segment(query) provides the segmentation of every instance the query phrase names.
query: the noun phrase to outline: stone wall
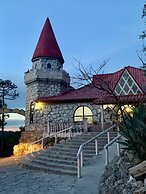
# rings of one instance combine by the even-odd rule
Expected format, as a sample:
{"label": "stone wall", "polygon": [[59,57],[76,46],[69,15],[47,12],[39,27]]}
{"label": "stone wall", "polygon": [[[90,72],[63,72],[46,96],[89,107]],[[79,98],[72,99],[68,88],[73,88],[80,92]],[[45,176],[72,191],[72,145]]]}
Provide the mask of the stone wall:
{"label": "stone wall", "polygon": [[51,122],[66,122],[73,123],[73,119],[74,111],[80,106],[87,106],[91,109],[93,116],[93,121],[100,122],[100,106],[98,105],[91,105],[91,103],[89,102],[85,102],[79,103],[80,102],[76,103],[65,103],[51,104],[47,104],[45,105],[43,110],[39,110],[35,112],[34,121],[34,123],[32,124],[30,124],[30,129],[39,130],[46,130],[48,121]]}
{"label": "stone wall", "polygon": [[34,142],[41,138],[42,138],[43,134],[42,131],[35,131],[31,130],[33,131],[27,131],[21,132],[21,139],[20,137],[19,142],[23,143],[27,143]]}
{"label": "stone wall", "polygon": [[30,125],[30,104],[38,98],[43,97],[49,96],[56,95],[68,89],[70,85],[70,79],[69,74],[65,71],[63,70],[62,65],[57,59],[52,59],[54,60],[43,58],[37,59],[39,60],[34,61],[32,65],[32,69],[31,69],[26,72],[24,77],[26,86],[26,113],[25,118],[26,116],[25,122],[25,126],[26,130],[30,129],[33,130],[35,126]]}

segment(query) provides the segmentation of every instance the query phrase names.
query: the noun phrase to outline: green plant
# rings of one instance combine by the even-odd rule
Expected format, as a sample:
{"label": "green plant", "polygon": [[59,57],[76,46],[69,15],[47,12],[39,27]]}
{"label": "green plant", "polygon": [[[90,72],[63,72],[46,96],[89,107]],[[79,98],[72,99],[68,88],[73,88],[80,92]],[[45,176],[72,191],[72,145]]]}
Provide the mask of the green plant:
{"label": "green plant", "polygon": [[122,121],[120,124],[120,132],[121,134],[125,139],[122,141],[119,142],[124,145],[124,149],[132,150],[134,155],[141,161],[146,160],[146,107],[141,105],[141,106],[133,108],[133,114],[129,113],[125,113],[123,116]]}

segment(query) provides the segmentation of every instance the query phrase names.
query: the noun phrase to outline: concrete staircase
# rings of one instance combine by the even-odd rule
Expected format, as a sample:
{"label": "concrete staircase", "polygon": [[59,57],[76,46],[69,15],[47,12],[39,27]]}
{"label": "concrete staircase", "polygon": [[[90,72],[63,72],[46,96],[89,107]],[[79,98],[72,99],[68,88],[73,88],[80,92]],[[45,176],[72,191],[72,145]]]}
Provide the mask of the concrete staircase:
{"label": "concrete staircase", "polygon": [[[21,161],[22,166],[25,167],[32,169],[42,170],[49,173],[62,174],[77,176],[77,159],[76,155],[78,151],[80,144],[81,144],[88,140],[98,134],[96,133],[98,132],[91,132],[89,133],[84,133],[75,137],[74,136],[71,140],[67,140],[63,142],[59,143],[48,149],[41,150],[27,155],[22,158]],[[94,141],[90,143],[84,148],[84,154],[83,152],[84,160],[84,164],[87,165],[89,159],[93,157],[95,154],[95,141]],[[98,145],[99,151],[102,149],[107,142],[107,135],[105,134],[98,138]],[[110,132],[110,136],[111,140],[118,135],[116,132]]]}

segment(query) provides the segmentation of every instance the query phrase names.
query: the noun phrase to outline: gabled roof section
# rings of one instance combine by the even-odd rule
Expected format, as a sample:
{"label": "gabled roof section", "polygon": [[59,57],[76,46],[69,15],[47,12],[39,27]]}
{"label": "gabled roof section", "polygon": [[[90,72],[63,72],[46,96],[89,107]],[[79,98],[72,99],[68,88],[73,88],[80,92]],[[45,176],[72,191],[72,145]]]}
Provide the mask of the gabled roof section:
{"label": "gabled roof section", "polygon": [[124,70],[125,69],[122,69],[114,73],[104,74],[98,74],[93,76],[93,85],[95,82],[95,85],[99,85],[103,83],[106,83],[113,91],[118,81]]}
{"label": "gabled roof section", "polygon": [[53,59],[58,59],[63,65],[64,61],[62,54],[55,37],[51,24],[49,18],[47,18],[41,33],[35,50],[32,58],[32,61],[34,61],[39,58],[41,57],[45,57]]}
{"label": "gabled roof section", "polygon": [[144,70],[137,68],[129,66],[125,68],[127,69],[127,70],[131,75],[139,87],[142,91],[144,93],[146,93],[146,76]]}
{"label": "gabled roof section", "polygon": [[129,67],[125,67],[123,72],[119,79],[119,80],[115,87],[114,92],[115,90],[116,95],[128,95],[137,94],[141,94],[145,92],[146,80],[146,78],[144,74],[144,71],[140,69],[128,66]]}
{"label": "gabled roof section", "polygon": [[[133,67],[128,66],[114,73],[108,74],[98,74],[94,76],[93,77],[93,82],[78,89],[71,90],[60,94],[56,96],[52,96],[44,97],[38,99],[35,101],[52,102],[57,102],[55,103],[62,102],[80,102],[87,101],[94,102],[97,104],[103,104],[116,103],[121,102],[119,103],[134,102],[141,102],[146,100],[146,77],[143,70]],[[114,96],[113,93],[111,94],[106,90],[99,89],[97,86],[104,83],[106,88],[106,84],[112,91],[114,91],[118,84],[121,78],[125,71],[129,73],[131,78],[135,81],[134,82],[138,88],[141,92],[132,94],[130,93],[127,95],[120,95]]]}

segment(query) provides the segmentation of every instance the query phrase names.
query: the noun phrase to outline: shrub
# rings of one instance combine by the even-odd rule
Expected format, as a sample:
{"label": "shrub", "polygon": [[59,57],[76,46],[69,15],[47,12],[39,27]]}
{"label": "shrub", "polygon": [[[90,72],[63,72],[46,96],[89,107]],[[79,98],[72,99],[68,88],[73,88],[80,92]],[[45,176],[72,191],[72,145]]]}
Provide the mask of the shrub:
{"label": "shrub", "polygon": [[141,105],[141,106],[133,108],[133,114],[129,113],[125,113],[123,116],[122,123],[121,121],[120,128],[120,132],[123,137],[125,137],[125,140],[119,142],[125,146],[124,149],[132,150],[136,157],[141,161],[146,160],[146,107]]}

